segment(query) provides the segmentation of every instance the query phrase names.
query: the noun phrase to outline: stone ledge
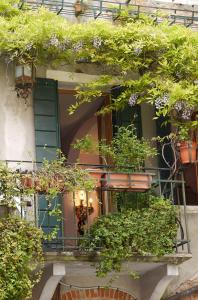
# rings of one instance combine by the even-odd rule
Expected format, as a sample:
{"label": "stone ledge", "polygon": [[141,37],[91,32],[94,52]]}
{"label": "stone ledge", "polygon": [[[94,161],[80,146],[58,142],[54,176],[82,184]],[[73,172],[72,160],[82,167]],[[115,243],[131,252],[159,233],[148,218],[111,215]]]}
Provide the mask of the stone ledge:
{"label": "stone ledge", "polygon": [[[47,263],[51,262],[62,262],[83,261],[89,262],[98,261],[100,260],[100,252],[92,252],[88,253],[78,252],[45,252],[44,255],[44,259]],[[173,254],[165,255],[161,257],[153,256],[152,255],[142,256],[135,255],[130,257],[131,258],[127,261],[134,262],[138,262],[159,263],[166,263],[171,264],[178,265],[192,258],[192,255],[190,254],[176,253],[178,254]]]}

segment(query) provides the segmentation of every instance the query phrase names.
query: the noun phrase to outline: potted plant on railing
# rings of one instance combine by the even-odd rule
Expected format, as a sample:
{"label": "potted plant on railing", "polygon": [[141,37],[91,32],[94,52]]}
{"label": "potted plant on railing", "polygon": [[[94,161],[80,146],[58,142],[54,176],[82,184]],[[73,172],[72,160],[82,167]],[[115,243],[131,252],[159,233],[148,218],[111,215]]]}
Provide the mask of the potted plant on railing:
{"label": "potted plant on railing", "polygon": [[179,150],[179,154],[180,160],[182,164],[192,163],[196,161],[197,159],[197,144],[195,130],[191,129],[190,131],[189,127],[185,124],[178,126],[178,141],[177,145]]}
{"label": "potted plant on railing", "polygon": [[45,159],[39,169],[29,173],[21,174],[21,189],[28,191],[31,193],[43,193],[53,198],[57,196],[57,194],[65,193],[67,191],[82,190],[80,189],[87,190],[93,190],[94,186],[93,180],[88,177],[88,172],[77,166],[67,164],[66,160],[63,154],[57,149],[57,158],[53,160],[49,161]]}
{"label": "potted plant on railing", "polygon": [[[104,139],[94,147],[99,151],[101,158],[105,165],[108,165],[108,161],[112,165],[110,169],[106,167],[102,175],[101,181],[103,188],[111,189],[122,189],[134,191],[145,191],[150,189],[152,180],[152,174],[143,172],[143,169],[145,160],[156,155],[156,149],[150,146],[148,142],[144,139],[138,139],[136,135],[134,126],[132,125],[126,127],[119,127],[117,132],[110,143],[108,145]],[[75,145],[75,149],[85,149],[84,145],[87,145],[88,135],[84,139],[78,140]],[[93,146],[90,146],[90,150],[94,151],[93,150]],[[88,151],[88,146],[85,150]]]}

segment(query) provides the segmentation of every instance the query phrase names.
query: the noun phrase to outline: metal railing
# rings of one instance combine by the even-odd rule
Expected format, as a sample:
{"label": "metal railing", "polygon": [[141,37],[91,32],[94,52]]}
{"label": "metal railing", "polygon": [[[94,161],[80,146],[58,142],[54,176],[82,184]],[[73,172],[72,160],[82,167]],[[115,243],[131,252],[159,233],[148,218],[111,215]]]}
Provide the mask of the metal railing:
{"label": "metal railing", "polygon": [[[143,13],[147,15],[153,16],[156,22],[159,23],[166,19],[168,20],[170,25],[177,23],[185,25],[187,27],[198,28],[198,12],[192,7],[194,6],[189,6],[189,9],[171,7],[162,4],[158,5],[141,5],[131,4],[130,1],[122,1],[116,2],[112,0],[92,0],[88,5],[86,4],[87,9],[84,11],[83,15],[87,19],[92,18],[96,19],[98,18],[111,19],[114,21],[120,17],[121,13],[127,9],[129,13],[129,17],[139,17]],[[19,6],[21,8],[29,6],[29,8],[34,10],[39,8],[39,7],[43,6],[56,13],[67,17],[75,15],[74,3],[77,1],[71,0],[21,0]],[[79,2],[83,5],[83,0]]]}
{"label": "metal railing", "polygon": [[[151,188],[152,194],[163,197],[172,201],[173,205],[177,205],[179,213],[176,221],[178,225],[178,235],[174,247],[176,252],[183,253],[190,253],[190,243],[186,209],[186,205],[185,184],[183,172],[182,170],[178,170],[173,174],[171,169],[165,168],[145,168],[141,170],[144,173],[152,174]],[[104,186],[104,174],[106,175],[113,174],[117,172],[113,166],[101,165],[78,164],[80,168],[92,170],[91,172],[100,170],[101,174],[103,174],[101,177],[100,184],[93,193],[97,203],[94,204],[95,214],[89,214],[89,199],[90,195],[87,191],[85,194],[85,212],[86,216],[83,227],[86,232],[89,232],[89,229],[95,218],[103,214],[106,214],[117,211],[118,207],[115,203],[112,203],[112,193],[116,193],[125,197],[129,194],[133,196],[129,202],[133,207],[134,209],[138,208],[140,191],[135,190],[122,187],[118,189],[116,186],[115,190],[112,186]],[[44,241],[44,251],[79,251],[81,248],[81,241],[85,239],[79,232],[77,216],[76,215],[76,196],[74,192],[66,195],[62,195],[63,204],[63,209],[64,213],[61,221],[59,224],[59,228],[58,237],[49,241]],[[47,207],[41,208],[43,204],[44,195],[37,195],[34,195],[33,204],[33,210],[35,217],[35,222],[46,231],[47,229],[48,232],[53,229],[49,215],[49,211]],[[26,170],[31,171],[36,171],[37,167],[36,162],[24,161],[15,161],[7,160],[6,163],[11,169],[17,169],[23,172]],[[121,171],[120,174],[125,174],[131,176],[134,172],[130,171],[130,167],[125,166]],[[133,183],[133,176],[126,179],[128,185],[129,184]],[[87,238],[87,246],[91,241],[91,236]],[[147,197],[147,193],[142,191],[141,195]],[[21,215],[24,216],[24,211]],[[100,249],[100,246],[96,250]],[[46,223],[48,219],[48,224]]]}

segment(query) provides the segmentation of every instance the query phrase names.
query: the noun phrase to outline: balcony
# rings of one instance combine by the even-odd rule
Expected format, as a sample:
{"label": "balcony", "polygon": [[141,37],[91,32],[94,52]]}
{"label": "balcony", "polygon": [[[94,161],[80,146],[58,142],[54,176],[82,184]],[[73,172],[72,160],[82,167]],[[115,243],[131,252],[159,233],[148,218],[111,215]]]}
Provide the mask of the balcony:
{"label": "balcony", "polygon": [[[80,259],[90,259],[90,254],[94,260],[98,258],[98,253],[101,249],[101,245],[99,242],[97,247],[90,252],[89,245],[92,241],[92,237],[89,233],[92,225],[97,217],[115,212],[124,208],[131,208],[135,210],[144,206],[144,202],[147,198],[149,189],[154,194],[171,200],[172,204],[178,208],[178,215],[176,221],[178,228],[178,233],[173,245],[173,256],[169,255],[161,258],[150,255],[145,255],[144,260],[151,261],[162,261],[166,259],[176,262],[178,258],[180,262],[186,259],[190,253],[190,240],[188,230],[188,225],[186,211],[185,184],[182,170],[177,170],[174,174],[169,168],[145,168],[141,174],[147,174],[146,185],[149,182],[148,190],[145,187],[145,181],[141,178],[135,179],[133,175],[139,173],[133,173],[129,171],[120,172],[124,177],[118,181],[115,177],[111,177],[116,173],[112,166],[100,165],[78,164],[81,168],[89,170],[90,176],[100,173],[99,180],[97,178],[95,191],[91,192],[85,192],[79,196],[79,192],[67,192],[60,196],[59,199],[55,199],[55,203],[59,201],[62,208],[62,216],[61,220],[56,220],[55,216],[50,216],[51,209],[47,204],[44,193],[38,193],[33,195],[27,202],[27,207],[22,206],[20,213],[23,218],[32,218],[37,225],[43,228],[44,232],[48,233],[56,227],[58,227],[57,237],[50,239],[49,241],[45,240],[43,243],[44,250],[49,260],[54,259],[54,255],[58,255],[59,258],[63,256],[69,259],[76,256]],[[22,162],[10,161],[5,161],[10,169],[18,169],[22,174],[26,171],[34,173],[37,169],[38,164],[27,161]],[[81,247],[86,239],[86,249]],[[137,260],[141,258],[138,255],[131,260]],[[22,199],[17,199],[19,208]],[[116,196],[117,202],[113,201]]]}
{"label": "balcony", "polygon": [[[155,16],[157,22],[161,22],[166,18],[170,23],[170,25],[175,24],[181,24],[187,27],[191,27],[196,29],[198,25],[198,11],[195,10],[193,6],[187,6],[181,7],[181,5],[176,5],[164,3],[159,4],[159,2],[154,5],[153,4],[149,5],[146,3],[141,2],[141,4],[131,4],[130,1],[122,1],[116,2],[112,0],[111,1],[105,0],[92,0],[86,8],[81,11],[77,14],[75,10],[75,5],[76,1],[72,0],[20,0],[20,8],[22,9],[24,5],[28,5],[32,9],[37,9],[42,6],[43,6],[56,13],[64,16],[68,18],[73,18],[71,17],[82,15],[88,19],[95,19],[100,18],[107,19],[111,19],[115,21],[119,19],[122,12],[126,10],[126,7],[129,11],[129,15],[137,17],[143,13],[151,16]],[[84,5],[83,1],[79,1],[81,7]],[[155,15],[159,15],[156,17]]]}

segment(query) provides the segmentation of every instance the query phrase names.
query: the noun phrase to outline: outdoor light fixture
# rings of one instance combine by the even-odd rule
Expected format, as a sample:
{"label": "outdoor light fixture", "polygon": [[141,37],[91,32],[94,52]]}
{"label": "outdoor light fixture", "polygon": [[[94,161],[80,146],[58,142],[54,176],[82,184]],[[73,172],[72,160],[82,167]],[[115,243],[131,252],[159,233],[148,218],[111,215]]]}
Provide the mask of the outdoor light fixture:
{"label": "outdoor light fixture", "polygon": [[28,65],[16,65],[15,68],[15,88],[17,95],[18,98],[21,98],[25,100],[25,103],[32,92],[33,82],[33,70],[32,66]]}
{"label": "outdoor light fixture", "polygon": [[84,235],[84,226],[86,223],[88,216],[92,214],[94,211],[94,209],[92,205],[93,204],[93,200],[92,198],[88,199],[88,195],[84,191],[80,191],[78,195],[79,205],[75,205],[76,217],[77,215],[78,223],[78,232],[80,235]]}

